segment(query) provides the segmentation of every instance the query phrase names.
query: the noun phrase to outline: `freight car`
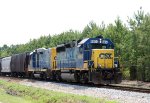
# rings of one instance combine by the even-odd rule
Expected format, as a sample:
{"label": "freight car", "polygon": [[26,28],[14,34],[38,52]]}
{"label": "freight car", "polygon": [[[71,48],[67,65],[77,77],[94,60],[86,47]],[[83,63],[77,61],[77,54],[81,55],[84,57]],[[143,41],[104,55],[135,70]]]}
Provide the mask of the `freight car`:
{"label": "freight car", "polygon": [[29,53],[23,53],[19,54],[16,54],[12,56],[8,57],[3,57],[5,58],[0,59],[0,74],[3,75],[13,76],[18,77],[18,76],[25,77],[28,73],[28,65]]}
{"label": "freight car", "polygon": [[28,71],[29,57],[29,52],[25,52],[27,53],[23,53],[12,55],[10,65],[11,72],[11,76],[15,76],[18,77],[16,76],[26,77],[24,76],[28,75]]}
{"label": "freight car", "polygon": [[10,64],[11,60],[11,56],[3,58],[1,60],[1,74],[4,75],[10,75],[11,71]]}
{"label": "freight car", "polygon": [[0,74],[1,76],[1,71],[2,67],[1,64],[2,58],[0,58]]}
{"label": "freight car", "polygon": [[46,48],[40,48],[33,51],[29,53],[25,53],[13,55],[13,56],[0,59],[0,66],[1,64],[0,70],[1,74],[9,75],[19,77],[28,77],[32,78],[39,77],[45,79],[51,79],[59,81],[65,80],[78,82],[85,83],[91,82],[97,84],[103,84],[120,83],[122,79],[122,75],[120,71],[119,65],[119,61],[115,60],[114,53],[114,46],[113,42],[109,39],[105,39],[101,36],[99,36],[95,38],[86,38],[82,40],[74,41],[67,43],[59,45],[57,45],[57,47],[45,49]]}

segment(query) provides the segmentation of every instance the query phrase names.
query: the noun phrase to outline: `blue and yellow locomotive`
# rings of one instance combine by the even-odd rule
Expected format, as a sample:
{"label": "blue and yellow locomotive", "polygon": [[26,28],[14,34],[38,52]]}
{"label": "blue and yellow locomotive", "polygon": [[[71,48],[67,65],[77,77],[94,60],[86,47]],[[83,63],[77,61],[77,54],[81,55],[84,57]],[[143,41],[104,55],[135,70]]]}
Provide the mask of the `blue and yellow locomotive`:
{"label": "blue and yellow locomotive", "polygon": [[73,41],[69,43],[60,45],[59,44],[56,48],[56,61],[55,59],[56,65],[54,71],[56,72],[54,78],[55,76],[57,80],[63,80],[61,79],[72,81],[81,82],[83,83],[92,82],[96,84],[104,84],[119,83],[121,82],[121,78],[122,76],[119,67],[119,62],[117,61],[115,61],[114,52],[114,45],[109,39],[105,39],[101,36],[99,36],[95,38],[86,38],[82,40],[78,41]]}

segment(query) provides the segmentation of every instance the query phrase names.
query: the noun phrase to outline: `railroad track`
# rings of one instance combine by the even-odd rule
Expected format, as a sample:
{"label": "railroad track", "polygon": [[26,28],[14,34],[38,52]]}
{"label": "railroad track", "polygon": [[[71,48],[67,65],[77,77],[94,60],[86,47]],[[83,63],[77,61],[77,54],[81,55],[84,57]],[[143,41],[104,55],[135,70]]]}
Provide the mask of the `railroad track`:
{"label": "railroad track", "polygon": [[[136,92],[143,93],[150,93],[150,89],[146,88],[135,87],[129,86],[125,86],[115,85],[117,84],[113,85],[95,85],[91,83],[85,84],[78,83],[74,82],[70,82],[62,81],[64,82],[52,81],[44,81],[45,82],[49,82],[60,83],[72,85],[84,86],[89,87],[94,87],[101,88],[112,89],[126,91]],[[27,79],[29,78],[19,78],[12,77],[0,76],[0,77],[5,78],[13,79],[15,81],[16,79],[16,82],[20,79],[20,80]],[[39,79],[35,78],[37,79],[29,79],[30,82],[33,82],[39,80],[37,81],[42,81],[44,80]]]}
{"label": "railroad track", "polygon": [[67,84],[76,85],[82,86],[93,87],[101,88],[112,89],[126,91],[136,92],[143,93],[150,93],[150,89],[146,88],[135,87],[127,86],[113,85],[98,85],[90,84],[86,84],[72,83],[64,82],[62,82],[66,84],[67,83]]}
{"label": "railroad track", "polygon": [[137,92],[144,93],[150,93],[150,89],[146,88],[133,87],[129,86],[125,86],[111,85],[107,85],[109,86],[104,86],[105,88],[112,89],[120,90],[127,91]]}

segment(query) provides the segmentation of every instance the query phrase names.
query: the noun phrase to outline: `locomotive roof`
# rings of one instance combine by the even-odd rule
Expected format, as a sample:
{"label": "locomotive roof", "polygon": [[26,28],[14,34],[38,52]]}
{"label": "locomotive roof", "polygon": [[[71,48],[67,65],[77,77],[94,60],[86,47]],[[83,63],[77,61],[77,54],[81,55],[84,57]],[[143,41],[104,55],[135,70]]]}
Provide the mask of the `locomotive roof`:
{"label": "locomotive roof", "polygon": [[84,39],[77,44],[81,45],[84,44],[89,38],[86,38]]}
{"label": "locomotive roof", "polygon": [[[96,44],[94,43],[98,44],[96,43],[100,44],[98,43],[105,45],[112,45],[114,48],[114,46],[113,42],[109,39],[105,38],[107,39],[99,38],[95,37],[97,38],[86,38],[79,42],[77,47],[79,47],[83,44],[88,43]],[[92,40],[94,41],[91,41]]]}
{"label": "locomotive roof", "polygon": [[34,53],[35,52],[42,52],[48,49],[44,48],[39,48],[37,49],[36,49],[31,52],[30,51],[30,55]]}

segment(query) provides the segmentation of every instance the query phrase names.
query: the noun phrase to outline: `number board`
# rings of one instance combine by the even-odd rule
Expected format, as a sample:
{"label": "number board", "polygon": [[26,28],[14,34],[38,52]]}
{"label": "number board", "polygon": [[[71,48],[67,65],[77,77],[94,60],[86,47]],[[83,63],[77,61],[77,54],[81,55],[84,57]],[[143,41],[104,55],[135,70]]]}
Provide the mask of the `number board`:
{"label": "number board", "polygon": [[91,40],[90,43],[97,43],[108,44],[108,42],[109,41],[105,40],[99,39],[101,40]]}

